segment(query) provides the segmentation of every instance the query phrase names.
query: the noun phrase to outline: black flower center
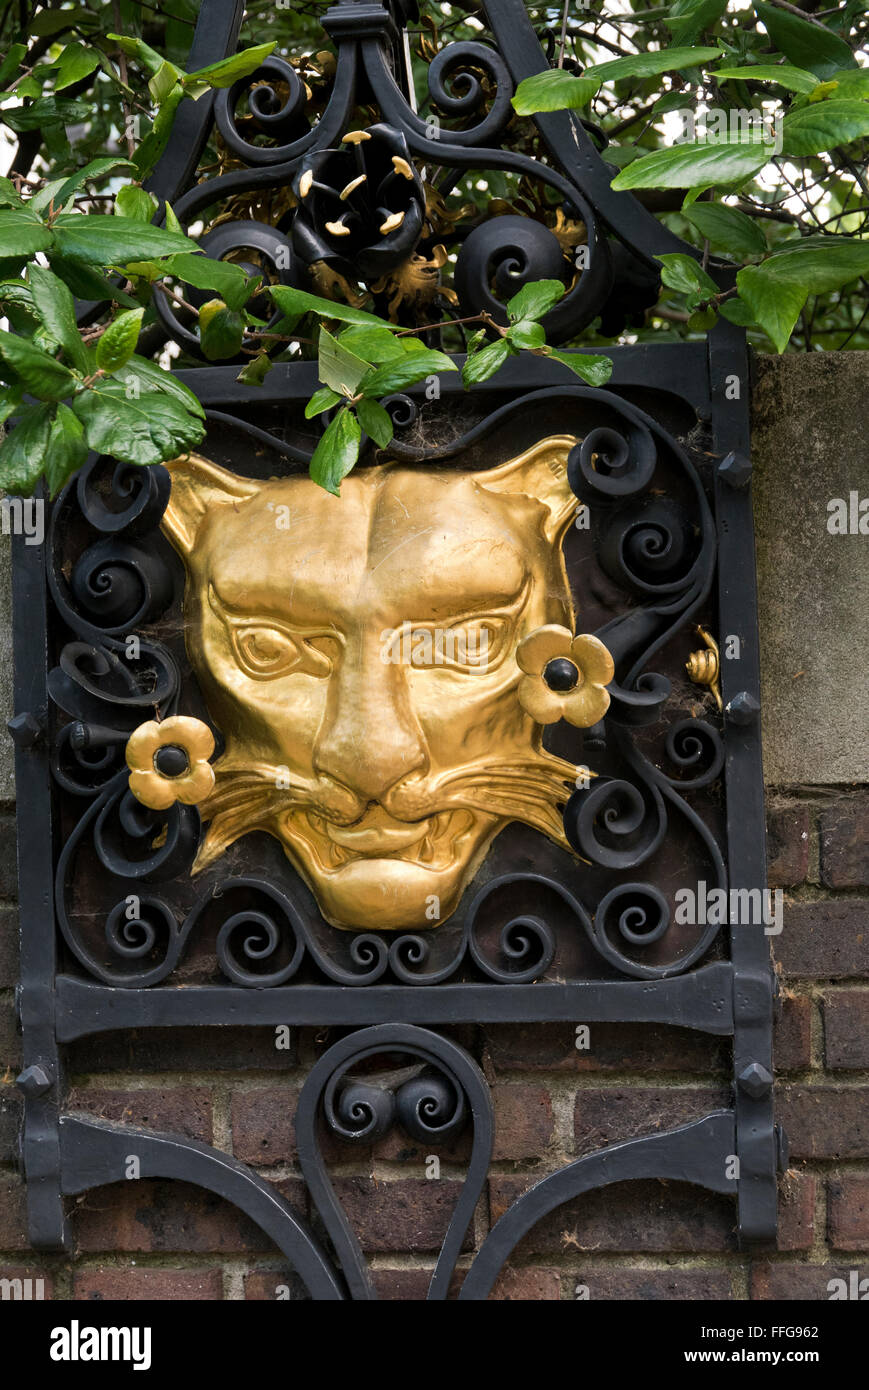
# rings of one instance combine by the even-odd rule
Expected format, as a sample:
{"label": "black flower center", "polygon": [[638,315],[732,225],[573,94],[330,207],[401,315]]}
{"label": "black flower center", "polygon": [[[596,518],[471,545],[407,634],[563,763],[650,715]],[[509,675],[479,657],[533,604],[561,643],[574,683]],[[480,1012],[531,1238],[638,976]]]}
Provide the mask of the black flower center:
{"label": "black flower center", "polygon": [[543,672],[544,681],[550,689],[556,692],[566,692],[572,690],[577,685],[579,678],[579,673],[575,663],[565,658],[557,658],[550,661],[546,666]]}
{"label": "black flower center", "polygon": [[168,777],[175,777],[185,774],[189,769],[190,765],[187,753],[183,748],[177,745],[167,744],[158,749],[155,754],[153,761],[155,769],[162,775]]}

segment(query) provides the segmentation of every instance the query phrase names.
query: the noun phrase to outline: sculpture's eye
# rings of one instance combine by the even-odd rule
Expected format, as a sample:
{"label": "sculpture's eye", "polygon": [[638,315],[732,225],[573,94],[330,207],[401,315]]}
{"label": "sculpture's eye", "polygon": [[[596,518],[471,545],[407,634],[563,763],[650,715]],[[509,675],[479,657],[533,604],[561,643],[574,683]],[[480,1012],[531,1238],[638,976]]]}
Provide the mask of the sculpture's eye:
{"label": "sculpture's eye", "polygon": [[487,672],[499,663],[507,647],[507,640],[512,626],[508,618],[496,615],[488,615],[477,618],[462,619],[447,627],[427,626],[414,627],[411,634],[409,656],[412,667],[425,669],[443,667],[466,672]]}
{"label": "sculpture's eye", "polygon": [[232,632],[234,650],[239,665],[251,678],[268,679],[296,672],[317,676],[328,676],[333,666],[327,654],[313,645],[300,634],[292,634],[277,626],[253,623],[233,623]]}

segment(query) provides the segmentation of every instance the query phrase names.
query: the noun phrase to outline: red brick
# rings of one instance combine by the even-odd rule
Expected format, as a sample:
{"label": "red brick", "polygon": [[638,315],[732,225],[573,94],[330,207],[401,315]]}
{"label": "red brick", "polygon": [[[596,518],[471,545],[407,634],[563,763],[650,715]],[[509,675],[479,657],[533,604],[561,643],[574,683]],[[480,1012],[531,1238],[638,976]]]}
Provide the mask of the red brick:
{"label": "red brick", "polygon": [[11,1251],[28,1248],[29,1244],[27,1228],[24,1184],[16,1177],[0,1173],[0,1249]]}
{"label": "red brick", "polygon": [[[336,1194],[363,1248],[368,1251],[436,1251],[440,1248],[463,1184],[448,1179],[379,1181],[366,1177],[341,1177],[333,1180]],[[470,1236],[466,1236],[463,1248],[471,1248]]]}
{"label": "red brick", "polygon": [[808,869],[810,834],[810,823],[808,809],[802,805],[787,807],[773,807],[768,810],[767,823],[768,883],[770,887],[787,887],[801,884],[805,881]]}
{"label": "red brick", "polygon": [[781,1180],[779,1188],[778,1225],[776,1248],[782,1251],[794,1251],[810,1249],[814,1242],[814,1218],[816,1202],[816,1179],[811,1175],[790,1171]]}
{"label": "red brick", "polygon": [[[535,1267],[504,1270],[497,1280],[489,1297],[493,1301],[558,1301],[561,1297],[561,1274],[557,1270]],[[428,1269],[382,1269],[372,1272],[372,1279],[381,1301],[422,1301],[426,1299],[434,1266]],[[466,1272],[458,1269],[451,1278],[448,1299],[456,1299]]]}
{"label": "red brick", "polygon": [[574,1105],[574,1124],[577,1152],[584,1153],[604,1147],[609,1144],[687,1123],[727,1104],[729,1099],[728,1091],[694,1087],[626,1087],[614,1086],[578,1090]]}
{"label": "red brick", "polygon": [[18,937],[18,915],[17,908],[2,905],[0,909],[0,988],[10,988],[15,986],[18,980],[19,968]]}
{"label": "red brick", "polygon": [[492,1091],[495,1114],[495,1126],[493,1160],[516,1160],[539,1157],[553,1139],[553,1116],[551,1100],[548,1090],[542,1085],[524,1084],[495,1086]]}
{"label": "red brick", "polygon": [[241,1160],[252,1164],[269,1165],[293,1160],[296,1155],[294,1118],[299,1092],[298,1088],[288,1086],[260,1088],[235,1092],[232,1098],[232,1110],[233,1153]]}
{"label": "red brick", "polygon": [[13,900],[17,900],[17,853],[16,824],[14,814],[4,813],[0,814],[0,898]]}
{"label": "red brick", "polygon": [[11,1080],[6,1084],[0,1086],[0,1163],[17,1163],[22,1106],[22,1097]]}
{"label": "red brick", "polygon": [[[848,1285],[852,1269],[846,1266],[820,1265],[809,1265],[801,1263],[758,1264],[752,1268],[750,1280],[750,1296],[752,1300],[810,1301],[815,1302],[831,1299],[830,1281],[839,1277]],[[858,1271],[859,1278],[869,1274],[869,1270]]]}
{"label": "red brick", "polygon": [[20,1065],[21,1049],[21,1040],[17,1025],[17,1020],[14,1008],[11,1002],[0,1001],[0,1076],[3,1069],[17,1071]]}
{"label": "red brick", "polygon": [[[50,1301],[54,1295],[54,1278],[51,1272],[33,1265],[0,1267],[0,1280],[31,1280],[30,1293],[30,1301],[39,1301],[40,1290],[36,1281],[42,1281],[41,1296],[41,1301]],[[22,1282],[21,1294],[23,1298],[27,1290],[27,1286]]]}
{"label": "red brick", "polygon": [[783,966],[785,977],[845,978],[869,974],[869,901],[861,898],[839,901],[819,901],[794,903],[785,906],[783,932],[772,939],[775,957]]}
{"label": "red brick", "polygon": [[[211,1193],[187,1183],[144,1179],[114,1184],[91,1191],[78,1200],[73,1227],[79,1249],[89,1252],[118,1251],[163,1253],[181,1251],[209,1253],[270,1251],[272,1247],[266,1235],[234,1206]],[[300,1212],[305,1212],[304,1188],[300,1181],[294,1184],[280,1184],[280,1190]]]}
{"label": "red brick", "polygon": [[503,1271],[497,1280],[489,1297],[494,1301],[560,1301],[562,1277],[558,1270],[533,1267],[522,1268],[509,1268]]}
{"label": "red brick", "polygon": [[828,1190],[829,1200],[829,1221],[830,1241],[834,1248],[848,1250],[869,1250],[869,1175],[847,1175],[830,1181]]}
{"label": "red brick", "polygon": [[781,1012],[774,1026],[774,1054],[775,1067],[778,1072],[808,1070],[811,1065],[811,1035],[812,1001],[808,996],[784,995]]}
{"label": "red brick", "polygon": [[783,1125],[787,1134],[792,1158],[842,1159],[869,1155],[869,1088],[819,1085],[810,1087],[784,1086],[777,1089],[776,1109],[778,1122]]}
{"label": "red brick", "polygon": [[91,1089],[76,1087],[71,1090],[66,1109],[83,1112],[115,1122],[165,1132],[177,1133],[207,1143],[212,1142],[212,1095],[207,1088],[165,1087],[125,1090]]}
{"label": "red brick", "polygon": [[819,822],[821,879],[828,886],[836,889],[869,887],[869,793],[861,792],[842,798],[822,813]]}
{"label": "red brick", "polygon": [[664,1268],[613,1268],[584,1270],[580,1267],[579,1271],[568,1280],[572,1298],[577,1299],[577,1285],[587,1289],[589,1301],[602,1300],[631,1300],[654,1301],[685,1300],[729,1300],[733,1298],[731,1272],[725,1268],[707,1269],[687,1269],[672,1266]]}
{"label": "red brick", "polygon": [[[617,1184],[593,1191],[563,1205],[539,1222],[517,1248],[518,1257],[586,1250],[645,1251],[717,1251],[735,1248],[735,1205],[731,1200],[686,1184],[643,1181]],[[497,1176],[489,1178],[491,1220],[493,1224],[522,1192],[532,1186],[532,1179]]]}
{"label": "red brick", "polygon": [[823,1009],[826,1065],[830,1069],[869,1069],[869,988],[833,989],[824,996]]}
{"label": "red brick", "polygon": [[223,1299],[223,1281],[220,1269],[200,1270],[180,1270],[117,1268],[100,1268],[75,1272],[73,1283],[73,1299],[84,1301],[218,1301]]}
{"label": "red brick", "polygon": [[724,1068],[726,1060],[724,1041],[687,1028],[621,1023],[592,1023],[590,1027],[590,1045],[588,1050],[577,1050],[575,1024],[491,1025],[484,1031],[495,1070],[584,1072],[642,1070],[647,1058],[654,1058],[655,1069],[660,1071],[707,1072]]}
{"label": "red brick", "polygon": [[291,1270],[257,1270],[246,1274],[244,1280],[245,1300],[250,1301],[291,1301],[305,1300],[311,1298],[302,1282]]}

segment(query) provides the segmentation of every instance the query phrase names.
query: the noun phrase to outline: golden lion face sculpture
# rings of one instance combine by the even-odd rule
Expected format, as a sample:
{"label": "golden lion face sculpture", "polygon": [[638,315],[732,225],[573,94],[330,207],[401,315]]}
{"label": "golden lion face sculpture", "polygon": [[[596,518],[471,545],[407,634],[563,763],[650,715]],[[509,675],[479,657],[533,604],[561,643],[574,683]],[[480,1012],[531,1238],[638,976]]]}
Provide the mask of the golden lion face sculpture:
{"label": "golden lion face sculpture", "polygon": [[482,473],[388,464],[355,471],[343,482],[340,500],[301,476],[262,482],[238,478],[194,454],[171,464],[172,492],[162,526],[186,564],[185,613],[188,651],[212,717],[227,739],[213,791],[200,808],[208,827],[193,872],[212,864],[237,837],[257,829],[273,834],[310,887],[327,921],[342,929],[417,929],[435,926],[450,917],[495,836],[511,821],[525,822],[565,845],[558,805],[576,770],[542,749],[542,729],[518,702],[517,644],[534,630],[555,623],[573,629],[574,615],[560,542],[577,506],[565,477],[572,436],[547,439],[510,462]]}

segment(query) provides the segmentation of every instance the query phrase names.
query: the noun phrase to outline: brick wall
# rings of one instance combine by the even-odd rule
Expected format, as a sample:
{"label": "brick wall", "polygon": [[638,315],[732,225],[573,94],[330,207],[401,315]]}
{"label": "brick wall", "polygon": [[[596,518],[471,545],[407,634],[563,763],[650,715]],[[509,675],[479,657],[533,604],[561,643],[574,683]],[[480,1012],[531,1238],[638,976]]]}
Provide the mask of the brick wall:
{"label": "brick wall", "polygon": [[[555,1212],[525,1239],[496,1289],[500,1299],[572,1300],[582,1285],[593,1299],[827,1299],[827,1281],[869,1264],[869,791],[813,788],[810,792],[769,790],[770,883],[786,893],[785,927],[773,944],[786,987],[776,1038],[779,1116],[790,1136],[791,1166],[782,1180],[780,1234],[776,1250],[748,1255],[735,1248],[732,1201],[677,1184],[627,1183],[588,1196]],[[43,1277],[47,1295],[67,1299],[270,1299],[301,1294],[279,1253],[234,1208],[192,1186],[159,1182],[122,1183],[85,1194],[74,1205],[75,1255],[43,1257],[28,1251],[16,1154],[18,1113],[16,1088],[14,821],[8,808],[0,826],[0,1275]],[[573,1025],[461,1028],[450,1033],[479,1060],[493,1088],[496,1116],[495,1159],[462,1264],[506,1206],[540,1176],[597,1146],[696,1118],[728,1097],[729,1048],[725,1042],[675,1028],[592,1024],[590,1050],[577,1052]],[[68,1054],[74,1105],[89,1114],[189,1135],[228,1150],[272,1179],[295,1207],[309,1215],[296,1157],[292,1112],[309,1066],[338,1035],[299,1030],[290,1051],[276,1051],[273,1030],[152,1031],[85,1040]],[[426,1151],[397,1132],[367,1151],[334,1144],[328,1152],[337,1189],[370,1260],[382,1299],[421,1298],[464,1171],[466,1139],[440,1151],[440,1178],[426,1178]]]}

